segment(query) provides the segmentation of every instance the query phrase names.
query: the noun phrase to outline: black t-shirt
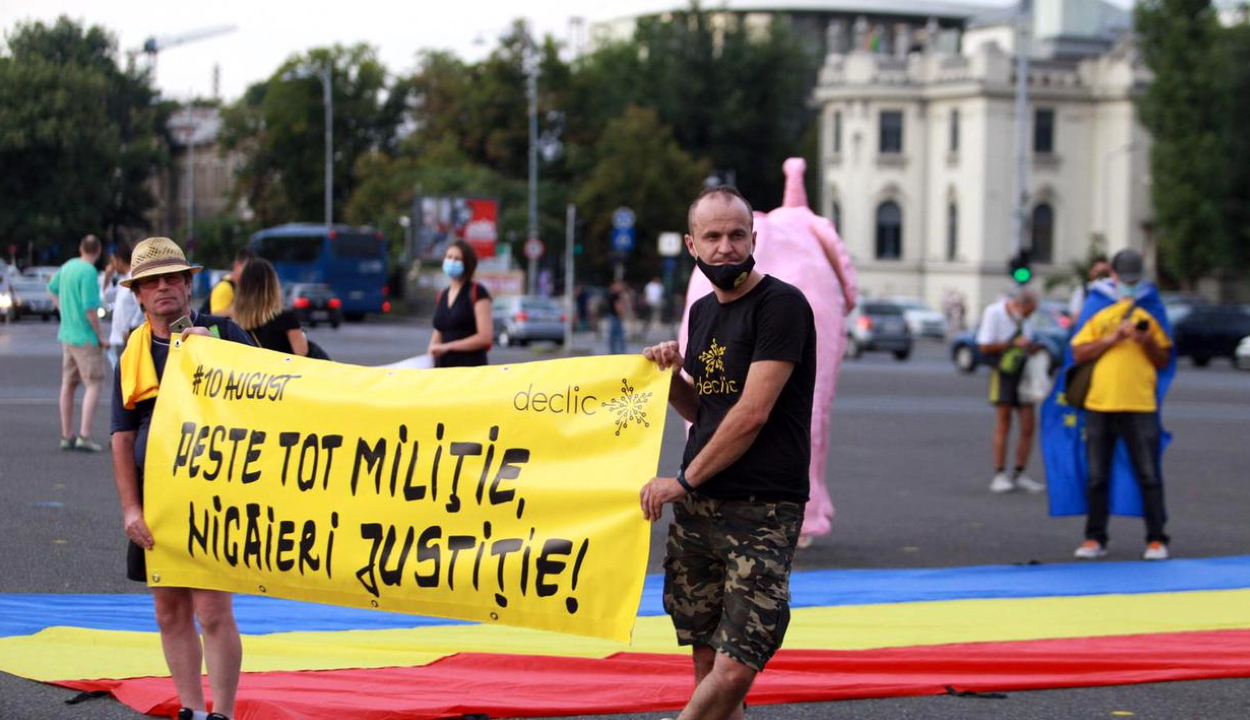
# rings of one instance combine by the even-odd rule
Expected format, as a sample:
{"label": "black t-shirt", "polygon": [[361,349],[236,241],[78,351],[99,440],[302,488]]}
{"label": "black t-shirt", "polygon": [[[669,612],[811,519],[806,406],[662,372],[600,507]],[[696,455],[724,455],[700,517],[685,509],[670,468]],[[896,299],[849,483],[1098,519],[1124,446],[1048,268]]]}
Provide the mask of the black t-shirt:
{"label": "black t-shirt", "polygon": [[263,348],[289,354],[293,352],[288,335],[288,330],[298,330],[301,326],[297,316],[290,310],[282,310],[280,313],[264,324],[249,331],[255,335],[256,342]]}
{"label": "black t-shirt", "polygon": [[[462,287],[451,304],[448,304],[449,290],[440,291],[433,319],[433,327],[441,333],[443,343],[467,338],[477,333],[477,326],[474,305],[476,301],[489,300],[491,296],[485,286],[475,283]],[[486,349],[481,350],[462,352],[457,351],[449,352],[435,359],[435,367],[457,367],[478,366],[488,364]]]}
{"label": "black t-shirt", "polygon": [[758,437],[742,457],[717,475],[700,481],[698,493],[715,499],[739,500],[752,496],[764,500],[807,501],[809,493],[810,434],[816,364],[816,332],[811,307],[799,289],[767,275],[747,295],[722,305],[713,293],[698,300],[691,308],[684,369],[694,380],[698,399],[697,417],[690,430],[682,464],[686,467],[702,450],[741,395],[751,363],[770,360],[787,361],[795,365]]}
{"label": "black t-shirt", "polygon": [[[136,431],[135,462],[142,478],[150,422],[157,398],[136,402],[134,409],[125,409],[120,380],[120,362],[115,371],[111,425],[111,433],[130,431]],[[227,318],[200,313],[193,313],[193,326],[210,328],[217,327],[219,338],[247,345],[254,345],[246,331]],[[157,376],[162,379],[169,352],[169,341],[152,336],[151,350]]]}

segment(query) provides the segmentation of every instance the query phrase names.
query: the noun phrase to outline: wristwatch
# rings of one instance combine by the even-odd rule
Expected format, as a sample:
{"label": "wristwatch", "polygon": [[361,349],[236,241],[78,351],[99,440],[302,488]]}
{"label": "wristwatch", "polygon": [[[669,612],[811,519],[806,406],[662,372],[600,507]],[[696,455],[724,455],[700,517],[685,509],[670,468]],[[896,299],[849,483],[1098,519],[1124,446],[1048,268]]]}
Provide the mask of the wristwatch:
{"label": "wristwatch", "polygon": [[682,467],[676,477],[677,482],[679,483],[688,494],[695,494],[697,489],[688,482],[685,476],[685,469]]}

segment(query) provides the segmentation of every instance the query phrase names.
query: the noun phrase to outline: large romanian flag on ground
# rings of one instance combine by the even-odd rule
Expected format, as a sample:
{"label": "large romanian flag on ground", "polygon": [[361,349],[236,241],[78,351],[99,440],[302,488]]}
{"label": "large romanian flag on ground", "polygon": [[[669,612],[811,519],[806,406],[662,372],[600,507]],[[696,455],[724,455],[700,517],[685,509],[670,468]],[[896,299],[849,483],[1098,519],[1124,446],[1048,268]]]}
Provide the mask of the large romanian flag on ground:
{"label": "large romanian flag on ground", "polygon": [[[793,580],[794,613],[784,647],[758,679],[748,699],[753,704],[783,703],[944,693],[948,690],[1001,691],[1250,676],[1250,556],[1155,562],[1141,562],[913,570],[814,571],[797,573]],[[677,647],[660,602],[661,578],[651,576],[646,583],[632,645],[566,634],[250,596],[236,599],[245,652],[237,716],[241,720],[442,718],[481,713],[494,717],[528,717],[679,709],[691,692],[689,653]],[[106,690],[138,711],[169,717],[178,703],[165,669],[148,595],[0,595],[0,671],[82,690]]]}

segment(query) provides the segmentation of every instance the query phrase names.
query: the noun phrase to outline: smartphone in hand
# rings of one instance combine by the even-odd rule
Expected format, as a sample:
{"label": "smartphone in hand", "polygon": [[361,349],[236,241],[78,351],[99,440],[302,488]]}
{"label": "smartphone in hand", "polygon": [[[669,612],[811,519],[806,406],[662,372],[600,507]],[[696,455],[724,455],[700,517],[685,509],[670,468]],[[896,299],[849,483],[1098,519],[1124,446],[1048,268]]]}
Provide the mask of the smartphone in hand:
{"label": "smartphone in hand", "polygon": [[191,327],[192,327],[192,322],[189,316],[182,316],[170,324],[169,327],[171,334],[180,333]]}

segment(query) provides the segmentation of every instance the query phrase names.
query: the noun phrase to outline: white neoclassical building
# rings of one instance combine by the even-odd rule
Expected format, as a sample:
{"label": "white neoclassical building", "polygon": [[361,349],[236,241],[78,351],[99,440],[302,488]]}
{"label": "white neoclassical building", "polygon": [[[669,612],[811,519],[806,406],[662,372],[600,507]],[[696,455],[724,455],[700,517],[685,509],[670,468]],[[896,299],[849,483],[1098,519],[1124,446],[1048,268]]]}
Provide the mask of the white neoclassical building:
{"label": "white neoclassical building", "polygon": [[[862,35],[871,28],[830,25],[829,51],[813,94],[821,114],[820,153],[822,211],[834,220],[856,262],[862,286],[873,295],[917,295],[937,306],[947,289],[962,292],[972,317],[1011,286],[1006,267],[1014,248],[1012,234],[1016,190],[1015,41],[1011,11],[970,23],[960,38],[958,52],[943,52],[940,45],[904,55],[872,53]],[[1072,275],[1072,262],[1086,259],[1093,238],[1102,236],[1107,254],[1131,245],[1153,259],[1148,167],[1150,139],[1137,119],[1133,100],[1149,79],[1126,30],[1130,19],[1122,9],[1096,0],[1035,0],[1028,84],[1027,237],[1031,241],[1034,270],[1040,279]]]}

